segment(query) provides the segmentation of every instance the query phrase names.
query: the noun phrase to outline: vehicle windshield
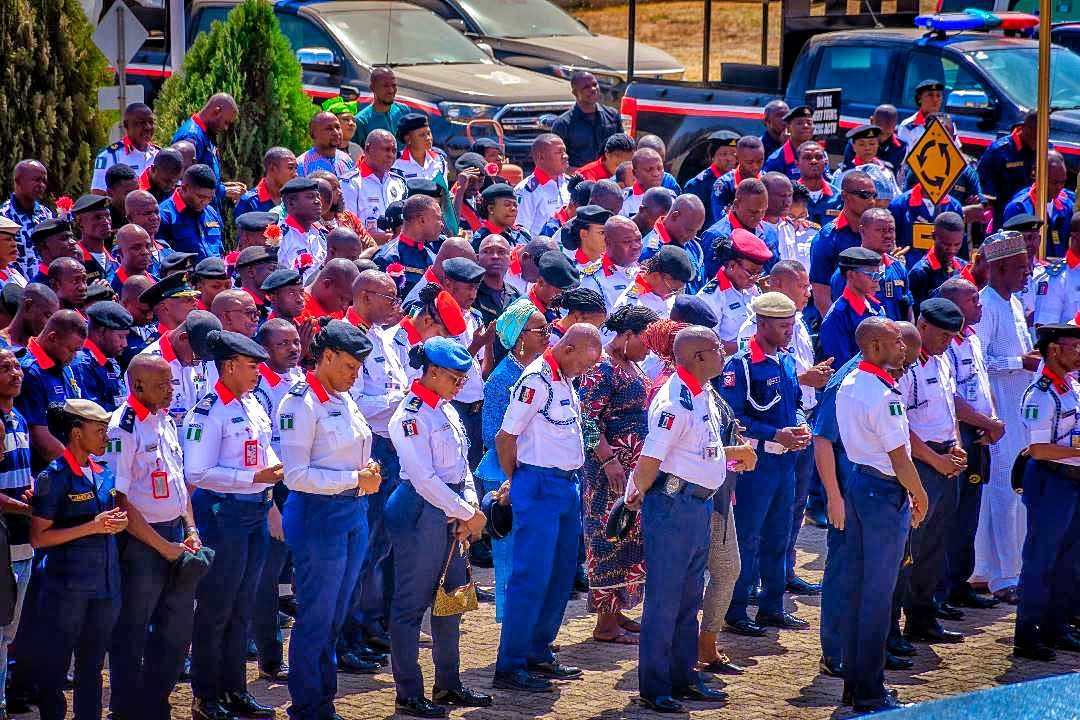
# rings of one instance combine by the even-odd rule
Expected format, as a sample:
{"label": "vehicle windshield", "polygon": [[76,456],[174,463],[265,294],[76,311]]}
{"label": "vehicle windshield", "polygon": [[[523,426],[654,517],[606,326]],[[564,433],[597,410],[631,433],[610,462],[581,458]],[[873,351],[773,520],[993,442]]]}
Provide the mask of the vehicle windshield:
{"label": "vehicle windshield", "polygon": [[328,13],[325,17],[327,25],[345,49],[366,64],[408,65],[492,63],[491,58],[461,34],[431,12],[421,9],[389,9]]}
{"label": "vehicle windshield", "polygon": [[564,36],[583,36],[589,34],[588,30],[572,17],[547,0],[459,0],[464,12],[475,20],[482,34],[490,37],[513,38]]}
{"label": "vehicle windshield", "polygon": [[[1035,108],[1037,103],[1037,48],[1015,48],[980,50],[966,54],[968,58],[999,85],[1005,95],[1022,107]],[[1080,107],[1080,56],[1065,48],[1054,47],[1051,56],[1051,82],[1050,105],[1056,108],[1069,108]]]}

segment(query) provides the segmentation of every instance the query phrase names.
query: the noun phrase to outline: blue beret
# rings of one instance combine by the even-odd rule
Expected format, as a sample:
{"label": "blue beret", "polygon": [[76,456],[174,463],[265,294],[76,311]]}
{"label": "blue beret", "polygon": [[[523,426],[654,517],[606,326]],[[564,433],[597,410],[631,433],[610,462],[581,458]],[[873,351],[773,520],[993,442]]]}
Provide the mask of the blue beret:
{"label": "blue beret", "polygon": [[129,330],[133,324],[133,317],[123,306],[118,303],[106,300],[95,303],[85,311],[87,315],[94,325],[113,330]]}
{"label": "blue beret", "polygon": [[91,304],[107,300],[112,300],[116,297],[111,285],[103,283],[90,283],[84,301],[84,310],[89,308]]}
{"label": "blue beret", "polygon": [[489,149],[497,149],[502,150],[503,146],[499,143],[497,139],[490,137],[481,137],[473,141],[470,150],[475,153],[482,155]]}
{"label": "blue beret", "polygon": [[204,280],[211,279],[227,279],[228,275],[225,263],[223,259],[219,257],[207,257],[197,263],[191,273],[194,279]]}
{"label": "blue beret", "polygon": [[405,115],[399,120],[396,129],[396,136],[397,140],[404,142],[405,137],[408,133],[420,128],[428,126],[428,118],[426,114],[413,112]]}
{"label": "blue beret", "polygon": [[783,119],[787,122],[789,122],[799,118],[809,118],[813,117],[813,112],[808,106],[797,106],[790,109]]}
{"label": "blue beret", "polygon": [[192,269],[197,256],[195,253],[179,252],[172,252],[163,258],[160,264],[163,275],[169,275],[179,270],[186,269]]}
{"label": "blue beret", "polygon": [[183,324],[187,331],[190,345],[196,357],[205,360],[211,358],[207,343],[207,337],[211,331],[222,331],[222,325],[219,319],[210,312],[196,309],[190,312],[185,319]]}
{"label": "blue beret", "polygon": [[276,213],[257,211],[252,211],[239,215],[235,220],[237,228],[242,231],[255,232],[263,232],[269,225],[278,223],[280,219]]}
{"label": "blue beret", "polygon": [[880,254],[876,252],[860,246],[856,246],[842,251],[839,256],[838,265],[841,269],[849,269],[861,267],[879,267],[882,263],[882,259]]}
{"label": "blue beret", "polygon": [[604,224],[614,214],[598,205],[585,205],[578,208],[576,212],[576,218],[587,224]]}
{"label": "blue beret", "polygon": [[71,211],[72,215],[76,216],[85,213],[106,208],[108,204],[108,198],[100,195],[87,194],[78,198],[73,205]]}
{"label": "blue beret", "polygon": [[703,300],[700,296],[684,294],[678,294],[675,299],[670,315],[672,320],[705,327],[712,328],[717,325],[718,319],[707,302]]}
{"label": "blue beret", "polygon": [[475,262],[465,257],[456,257],[447,259],[443,263],[443,272],[447,279],[463,282],[475,283],[479,283],[485,272],[484,268]]}
{"label": "blue beret", "polygon": [[482,498],[481,509],[487,519],[487,531],[494,539],[499,540],[503,539],[509,535],[512,529],[513,521],[512,505],[500,505],[496,499],[496,491],[491,490]]}
{"label": "blue beret", "polygon": [[846,134],[847,139],[852,140],[879,138],[882,133],[881,128],[874,125],[864,124],[850,129]]}
{"label": "blue beret", "polygon": [[958,332],[964,327],[964,317],[960,308],[952,301],[945,298],[937,297],[925,301],[919,306],[920,317],[924,319],[930,324],[940,329],[952,332]]}
{"label": "blue beret", "polygon": [[302,192],[318,190],[318,186],[315,180],[304,177],[297,177],[290,180],[283,185],[280,192],[282,197],[292,194]]}
{"label": "blue beret", "polygon": [[333,350],[347,353],[362,362],[371,352],[373,345],[364,332],[349,322],[338,320],[331,320],[317,333],[316,340],[320,345]]}
{"label": "blue beret", "polygon": [[260,285],[260,289],[265,292],[270,292],[292,284],[300,285],[301,277],[299,272],[294,269],[280,268],[271,272]]}
{"label": "blue beret", "polygon": [[30,234],[30,239],[32,243],[39,243],[45,239],[64,232],[72,232],[72,225],[68,221],[57,219],[49,219],[35,225]]}
{"label": "blue beret", "polygon": [[473,366],[473,358],[465,347],[449,338],[433,337],[424,342],[424,353],[429,363],[442,368],[465,372]]}
{"label": "blue beret", "polygon": [[728,130],[720,130],[712,133],[706,138],[709,142],[722,147],[736,147],[740,138],[739,134]]}
{"label": "blue beret", "polygon": [[206,337],[206,345],[210,358],[217,361],[224,361],[240,356],[248,357],[263,362],[268,360],[269,356],[264,348],[252,339],[240,333],[222,330],[215,330],[208,333]]}
{"label": "blue beret", "polygon": [[500,198],[515,198],[514,188],[505,182],[496,182],[483,190],[481,194],[482,204],[486,204]]}
{"label": "blue beret", "polygon": [[1039,327],[1037,331],[1037,337],[1039,344],[1052,342],[1056,343],[1065,338],[1080,338],[1080,326],[1069,324],[1047,324]]}
{"label": "blue beret", "polygon": [[249,266],[265,262],[277,263],[278,248],[262,245],[255,245],[247,247],[240,251],[235,262],[235,268],[240,269]]}

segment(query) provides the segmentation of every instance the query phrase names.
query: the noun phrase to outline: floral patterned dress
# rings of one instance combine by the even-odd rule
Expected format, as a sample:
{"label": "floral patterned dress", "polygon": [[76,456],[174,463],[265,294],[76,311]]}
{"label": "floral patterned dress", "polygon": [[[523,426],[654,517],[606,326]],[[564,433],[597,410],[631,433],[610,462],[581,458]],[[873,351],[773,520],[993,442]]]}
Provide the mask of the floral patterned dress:
{"label": "floral patterned dress", "polygon": [[[616,364],[606,353],[593,368],[581,378],[579,391],[586,434],[587,449],[585,463],[581,471],[582,481],[586,566],[590,588],[590,606],[594,611],[613,614],[636,606],[642,600],[645,578],[643,542],[639,520],[625,539],[613,542],[606,537],[605,524],[612,505],[622,492],[612,488],[596,454],[597,438],[603,435],[630,482],[633,468],[641,451],[647,428],[647,407],[645,402],[649,379],[634,366],[627,367]],[[591,433],[595,441],[587,442]]]}

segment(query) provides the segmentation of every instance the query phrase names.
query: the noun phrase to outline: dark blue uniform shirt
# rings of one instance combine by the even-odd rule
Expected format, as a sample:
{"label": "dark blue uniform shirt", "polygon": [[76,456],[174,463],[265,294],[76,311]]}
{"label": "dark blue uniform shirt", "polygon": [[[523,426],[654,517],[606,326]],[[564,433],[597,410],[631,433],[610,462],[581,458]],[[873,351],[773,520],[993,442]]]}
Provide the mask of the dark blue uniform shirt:
{"label": "dark blue uniform shirt", "polygon": [[[889,169],[895,173],[900,170],[907,153],[907,145],[894,134],[887,140],[879,143],[877,157],[889,166]],[[848,140],[844,148],[843,163],[845,167],[852,167],[854,158],[853,141]]]}
{"label": "dark blue uniform shirt", "polygon": [[209,257],[224,257],[221,216],[211,203],[200,213],[196,213],[187,207],[177,190],[160,205],[161,224],[157,234],[158,239],[166,243],[176,252],[188,252],[197,254],[196,262]]}
{"label": "dark blue uniform shirt", "polygon": [[792,180],[797,180],[800,176],[800,172],[798,168],[796,149],[792,147],[790,139],[771,154],[767,156],[762,168],[762,172],[780,172],[786,175]]}
{"label": "dark blue uniform shirt", "polygon": [[[886,316],[893,320],[908,320],[908,311],[913,307],[914,302],[910,287],[909,274],[903,263],[889,255],[885,255],[883,261],[885,266],[880,284],[880,290],[876,295]],[[844,278],[839,269],[834,272],[831,282],[832,298],[840,298],[846,286]]]}
{"label": "dark blue uniform shirt", "polygon": [[[823,227],[827,224],[834,221],[841,213],[843,204],[840,189],[833,184],[823,181],[820,195],[816,201],[811,197],[807,202],[807,218],[813,222]],[[798,184],[804,184],[799,179]]]}
{"label": "dark blue uniform shirt", "polygon": [[404,284],[400,291],[402,297],[406,296],[434,262],[434,255],[426,246],[409,238],[399,235],[377,251],[372,259],[384,272],[392,264],[396,263],[402,265],[404,276]]}
{"label": "dark blue uniform shirt", "polygon": [[908,271],[909,284],[912,296],[915,304],[914,309],[917,315],[920,304],[930,297],[937,288],[948,279],[959,274],[967,264],[964,260],[954,257],[947,266],[943,266],[937,257],[933,252],[928,252],[925,256],[914,264]]}
{"label": "dark blue uniform shirt", "polygon": [[[705,204],[711,212],[714,224],[728,213],[730,206],[734,201],[736,188],[743,180],[752,177],[741,175],[738,165],[734,169],[716,179],[712,186],[709,199]],[[713,223],[706,223],[706,228]]]}
{"label": "dark blue uniform shirt", "polygon": [[1020,128],[1016,127],[1010,134],[1001,137],[994,141],[980,157],[978,162],[977,171],[983,193],[996,198],[993,203],[994,213],[994,226],[1000,227],[1005,207],[1018,192],[1030,184],[1036,160],[1034,151],[1024,147],[1020,139]]}
{"label": "dark blue uniform shirt", "polygon": [[[30,426],[49,426],[53,436],[59,435],[58,429],[49,424],[49,409],[62,407],[67,399],[81,398],[81,393],[70,366],[59,367],[41,348],[36,339],[32,338],[27,345],[27,352],[19,359],[24,375],[20,394],[15,398],[15,405],[23,415]],[[38,473],[45,465],[35,452],[33,470]]]}
{"label": "dark blue uniform shirt", "polygon": [[195,148],[194,163],[209,165],[218,181],[218,186],[215,196],[214,205],[219,208],[221,201],[224,197],[224,186],[221,182],[220,166],[217,147],[211,139],[203,122],[197,116],[193,115],[181,125],[174,134],[170,144],[174,144],[181,140],[186,140],[192,143]]}
{"label": "dark blue uniform shirt", "polygon": [[87,338],[83,348],[76,355],[71,367],[84,398],[92,400],[111,412],[117,409],[127,395],[120,368],[117,360],[105,357],[97,346]]}
{"label": "dark blue uniform shirt", "polygon": [[847,216],[841,214],[834,220],[824,225],[810,246],[810,259],[809,278],[812,283],[829,285],[833,274],[837,267],[840,253],[849,248],[861,245],[861,239],[858,233],[850,226]]}
{"label": "dark blue uniform shirt", "polygon": [[799,403],[801,396],[794,357],[791,353],[780,351],[773,357],[766,356],[753,335],[745,347],[728,360],[718,381],[720,394],[731,407],[734,415],[746,429],[743,435],[762,441],[772,441],[778,429],[799,425],[805,421]]}
{"label": "dark blue uniform shirt", "polygon": [[[704,258],[704,270],[703,279],[714,277],[721,266],[713,257],[713,246],[716,240],[721,237],[730,237],[732,231],[737,228],[745,229],[732,212],[723,215],[711,226],[700,234],[700,243]],[[768,273],[779,260],[779,239],[774,225],[761,223],[751,231],[763,241],[772,253],[770,260],[764,264],[763,272]]]}
{"label": "dark blue uniform shirt", "polygon": [[702,201],[706,214],[704,228],[712,225],[716,218],[712,205],[712,194],[714,185],[723,176],[713,163],[687,182],[684,189],[686,193],[695,195]]}
{"label": "dark blue uniform shirt", "polygon": [[247,190],[236,202],[233,217],[238,217],[244,213],[257,211],[262,212],[268,212],[278,205],[269,194],[265,184],[265,179],[261,179],[256,186]]}
{"label": "dark blue uniform shirt", "polygon": [[[1057,197],[1049,204],[1046,229],[1046,254],[1051,257],[1063,257],[1069,246],[1069,228],[1075,204],[1075,198],[1069,190],[1062,190]],[[1035,209],[1037,203],[1036,186],[1030,185],[1017,193],[1006,206],[1003,213],[1003,221],[1020,214],[1038,215]]]}
{"label": "dark blue uniform shirt", "polygon": [[928,234],[920,234],[920,238],[916,241],[915,232],[917,225],[927,226],[926,233],[932,232],[932,225],[935,219],[944,212],[953,212],[962,216],[963,209],[959,201],[947,194],[930,210],[925,203],[922,186],[917,185],[892,200],[888,207],[895,220],[897,246],[910,248],[905,257],[906,262],[912,265],[922,258],[932,245],[932,237]]}
{"label": "dark blue uniform shirt", "polygon": [[856,327],[864,318],[872,316],[883,316],[884,312],[879,302],[872,295],[864,300],[845,288],[840,297],[833,302],[822,321],[818,336],[821,358],[834,357],[833,367],[844,364],[859,352],[854,336]]}

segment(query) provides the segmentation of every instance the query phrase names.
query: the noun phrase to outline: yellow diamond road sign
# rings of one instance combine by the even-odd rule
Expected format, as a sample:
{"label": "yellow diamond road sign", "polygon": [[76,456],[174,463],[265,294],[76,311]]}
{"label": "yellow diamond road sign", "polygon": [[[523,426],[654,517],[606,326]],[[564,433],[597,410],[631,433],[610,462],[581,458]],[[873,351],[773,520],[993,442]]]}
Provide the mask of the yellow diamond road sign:
{"label": "yellow diamond road sign", "polygon": [[935,205],[946,195],[964,168],[966,163],[958,148],[938,120],[934,118],[928,122],[924,133],[909,152],[906,162],[923,187],[924,192]]}

